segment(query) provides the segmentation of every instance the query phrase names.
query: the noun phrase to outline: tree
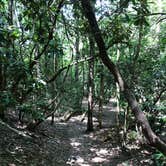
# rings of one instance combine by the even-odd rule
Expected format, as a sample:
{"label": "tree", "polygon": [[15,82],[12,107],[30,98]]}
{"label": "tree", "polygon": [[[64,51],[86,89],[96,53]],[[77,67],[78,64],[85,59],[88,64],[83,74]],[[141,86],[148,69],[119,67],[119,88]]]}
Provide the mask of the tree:
{"label": "tree", "polygon": [[[88,116],[87,127],[87,131],[93,131],[93,112],[94,96],[94,60],[93,58],[90,62],[89,60],[89,64],[88,68],[89,66],[88,79]],[[94,47],[94,42],[92,36],[89,36],[89,40],[90,52],[90,57],[94,56],[95,52],[94,49],[95,45]]]}
{"label": "tree", "polygon": [[100,64],[100,70],[99,68],[100,72],[99,70],[100,74],[99,72],[100,78],[100,85],[99,100],[99,113],[98,118],[99,124],[99,128],[102,128],[102,118],[103,108],[104,94],[104,75],[103,71],[104,67],[103,69],[103,64]]}
{"label": "tree", "polygon": [[105,64],[110,71],[113,75],[115,79],[116,82],[118,82],[121,92],[123,93],[136,119],[138,124],[142,127],[143,132],[150,144],[159,150],[166,155],[166,145],[160,138],[155,135],[150,126],[146,117],[143,112],[142,112],[136,99],[134,95],[131,90],[127,84],[123,79],[116,65],[109,59],[106,49],[104,41],[102,37],[101,32],[98,26],[95,15],[91,6],[90,2],[87,0],[81,0],[82,7],[86,17],[87,18],[92,31],[94,37],[98,47],[99,51],[99,56],[104,64]]}

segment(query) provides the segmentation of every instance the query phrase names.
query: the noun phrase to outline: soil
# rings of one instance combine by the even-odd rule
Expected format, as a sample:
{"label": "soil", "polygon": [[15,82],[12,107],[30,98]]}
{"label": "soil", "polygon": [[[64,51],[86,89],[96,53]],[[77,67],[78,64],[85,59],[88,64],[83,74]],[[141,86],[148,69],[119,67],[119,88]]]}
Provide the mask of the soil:
{"label": "soil", "polygon": [[119,137],[114,127],[109,127],[114,125],[116,113],[111,121],[110,112],[114,110],[107,108],[103,115],[104,121],[104,127],[99,130],[97,126],[98,125],[96,120],[94,117],[94,132],[88,133],[86,131],[86,119],[82,123],[80,115],[73,117],[67,122],[61,122],[59,118],[57,118],[54,124],[50,126],[50,121],[49,119],[38,127],[35,133],[31,133],[22,128],[25,126],[20,126],[17,122],[12,119],[12,126],[18,130],[21,130],[32,137],[30,138],[25,136],[19,135],[3,125],[0,125],[0,166],[128,166],[126,165],[133,166],[147,166],[154,165],[151,156],[151,152],[148,148],[144,147],[140,147],[136,141],[129,143],[127,149],[123,148],[119,142]]}

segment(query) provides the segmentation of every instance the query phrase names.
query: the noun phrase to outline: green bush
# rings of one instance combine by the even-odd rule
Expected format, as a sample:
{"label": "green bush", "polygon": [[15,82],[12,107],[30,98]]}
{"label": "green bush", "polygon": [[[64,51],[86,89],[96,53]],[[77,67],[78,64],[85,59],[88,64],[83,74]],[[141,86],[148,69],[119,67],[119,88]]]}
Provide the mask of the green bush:
{"label": "green bush", "polygon": [[160,152],[158,150],[154,155],[153,153],[153,158],[155,162],[156,166],[165,166],[166,164],[166,156],[163,156],[165,155]]}

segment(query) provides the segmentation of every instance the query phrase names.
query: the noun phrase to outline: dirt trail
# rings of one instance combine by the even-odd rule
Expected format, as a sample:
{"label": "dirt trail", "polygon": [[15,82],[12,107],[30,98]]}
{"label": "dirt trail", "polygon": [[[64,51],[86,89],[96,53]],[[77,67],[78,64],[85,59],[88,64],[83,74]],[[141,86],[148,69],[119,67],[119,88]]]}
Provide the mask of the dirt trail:
{"label": "dirt trail", "polygon": [[[116,118],[117,114],[116,101],[115,99],[110,99],[108,103],[106,103],[108,104],[103,106],[102,117],[102,121],[103,127],[108,127],[117,125],[116,124]],[[94,109],[94,110],[93,114],[95,118],[94,117],[94,121],[97,121],[99,107],[96,103],[93,109]],[[85,98],[84,98],[82,103],[82,107],[87,110],[88,110],[88,100]]]}
{"label": "dirt trail", "polygon": [[[95,131],[92,133],[86,133],[86,118],[84,122],[80,122],[81,116],[72,117],[67,123],[63,123],[57,120],[51,127],[49,120],[43,123],[38,129],[36,134],[37,138],[29,139],[19,136],[15,133],[11,131],[3,126],[0,126],[1,133],[0,136],[0,166],[66,166],[123,166],[127,165],[136,166],[145,166],[152,165],[151,157],[149,152],[145,150],[141,150],[133,148],[130,152],[124,151],[120,148],[117,140],[117,136],[114,130],[108,127],[116,123],[115,118],[116,114],[112,105],[105,106],[105,108],[103,116],[105,128],[101,129],[102,130],[97,129],[97,123],[95,119],[94,121]],[[108,136],[109,134],[109,141],[105,141]],[[15,124],[16,128],[20,125]]]}
{"label": "dirt trail", "polygon": [[[80,122],[80,118],[78,116],[72,118],[65,127],[66,133],[70,143],[70,154],[66,163],[67,166],[67,164],[73,166],[119,166],[132,165],[130,166],[152,165],[152,161],[150,160],[150,156],[146,150],[142,151],[133,148],[130,152],[123,151],[120,147],[120,146],[117,142],[117,138],[116,133],[112,130],[108,128],[105,128],[100,130],[96,129],[93,133],[86,133],[86,123],[82,123]],[[110,137],[109,141],[105,141],[105,139],[108,135],[108,133]]]}

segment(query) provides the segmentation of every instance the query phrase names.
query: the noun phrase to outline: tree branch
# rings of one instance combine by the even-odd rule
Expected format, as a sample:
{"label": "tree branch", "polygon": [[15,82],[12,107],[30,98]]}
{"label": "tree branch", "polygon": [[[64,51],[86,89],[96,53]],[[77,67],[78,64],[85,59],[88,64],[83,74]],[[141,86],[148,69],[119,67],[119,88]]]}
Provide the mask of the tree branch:
{"label": "tree branch", "polygon": [[148,16],[161,15],[166,15],[166,13],[164,12],[160,12],[162,13],[149,13],[142,16]]}
{"label": "tree branch", "polygon": [[26,134],[22,131],[20,131],[10,126],[6,123],[0,120],[0,124],[6,127],[15,133],[19,135],[24,137],[29,138],[31,139],[32,137]]}
{"label": "tree branch", "polygon": [[154,97],[153,104],[154,105],[156,105],[157,101],[158,102],[162,95],[166,90],[166,89],[164,89],[160,91],[156,97],[155,99]]}
{"label": "tree branch", "polygon": [[65,0],[61,0],[58,5],[57,10],[55,13],[54,21],[52,27],[49,32],[48,39],[42,50],[34,59],[30,64],[30,69],[32,69],[35,64],[36,64],[38,59],[46,52],[44,51],[47,51],[49,44],[53,37],[54,30],[56,25],[57,19],[62,7],[63,7],[64,1]]}
{"label": "tree branch", "polygon": [[48,80],[47,83],[53,82],[57,77],[59,75],[66,69],[67,69],[72,66],[75,65],[80,64],[78,63],[82,63],[86,61],[89,61],[95,58],[93,57],[87,57],[78,61],[73,62],[70,64],[58,70],[51,79]]}

